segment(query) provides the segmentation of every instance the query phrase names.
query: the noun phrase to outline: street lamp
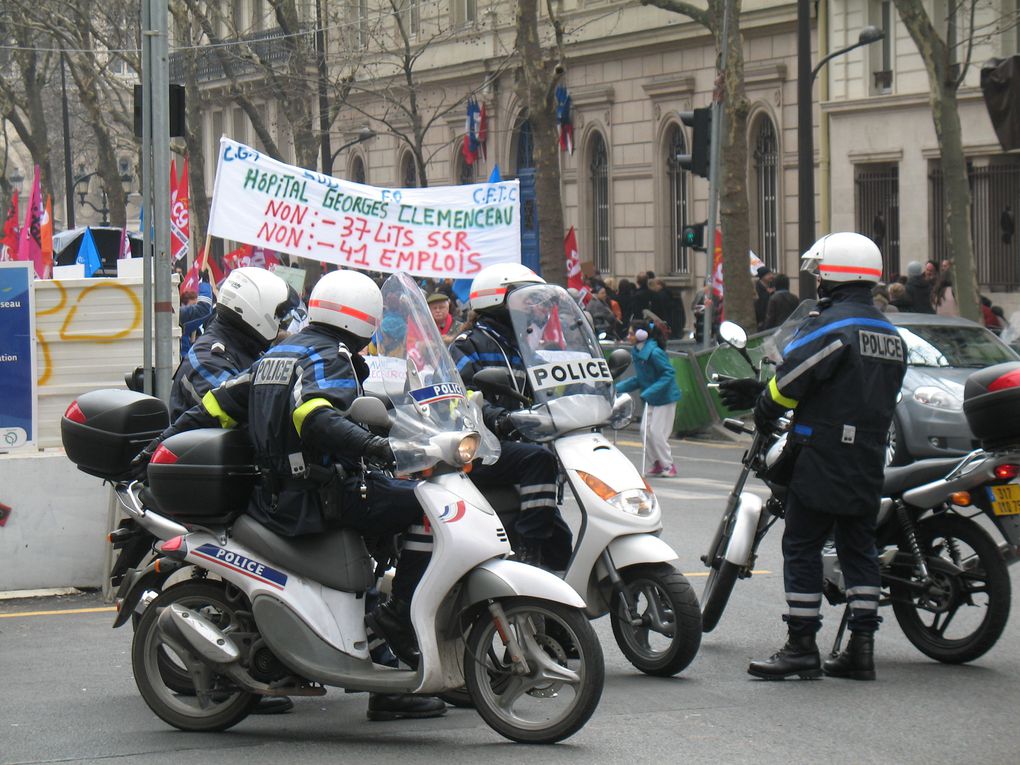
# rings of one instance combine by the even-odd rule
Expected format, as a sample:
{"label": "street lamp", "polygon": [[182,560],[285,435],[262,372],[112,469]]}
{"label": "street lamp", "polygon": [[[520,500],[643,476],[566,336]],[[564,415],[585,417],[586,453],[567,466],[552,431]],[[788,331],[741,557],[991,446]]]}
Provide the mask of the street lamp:
{"label": "street lamp", "polygon": [[[885,32],[873,26],[865,27],[860,33],[856,43],[828,54],[812,70],[811,63],[810,30],[810,14],[811,0],[799,0],[798,5],[798,210],[799,223],[798,230],[799,253],[805,253],[815,241],[814,194],[814,154],[812,120],[812,85],[819,71],[830,60],[862,46],[871,44],[884,38]],[[813,275],[800,271],[799,284],[799,296],[803,299],[814,298],[816,293],[816,283]]]}
{"label": "street lamp", "polygon": [[339,154],[346,149],[357,144],[365,142],[376,137],[377,133],[371,127],[365,126],[360,129],[356,138],[342,145],[333,152],[330,161],[331,166]]}
{"label": "street lamp", "polygon": [[[101,194],[102,204],[99,208],[86,198],[88,191],[88,186],[83,190],[77,190],[79,206],[83,207],[87,206],[101,215],[101,221],[99,225],[104,226],[110,226],[107,191],[105,185],[101,185]],[[77,176],[72,184],[72,190],[75,190],[81,183],[87,183],[93,177],[98,175],[97,171]],[[120,177],[121,184],[125,184],[129,183],[133,180],[133,176],[129,173],[122,173]]]}

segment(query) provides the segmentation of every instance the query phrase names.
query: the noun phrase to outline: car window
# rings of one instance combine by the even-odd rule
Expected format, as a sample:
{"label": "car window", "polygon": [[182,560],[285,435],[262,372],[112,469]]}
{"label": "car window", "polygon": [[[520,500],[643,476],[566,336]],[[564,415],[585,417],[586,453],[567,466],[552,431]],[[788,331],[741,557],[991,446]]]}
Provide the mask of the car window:
{"label": "car window", "polygon": [[980,327],[925,325],[899,326],[898,330],[906,343],[908,351],[908,364],[915,366],[938,367],[967,367],[980,368],[998,363],[1017,360],[1017,355],[988,331]]}

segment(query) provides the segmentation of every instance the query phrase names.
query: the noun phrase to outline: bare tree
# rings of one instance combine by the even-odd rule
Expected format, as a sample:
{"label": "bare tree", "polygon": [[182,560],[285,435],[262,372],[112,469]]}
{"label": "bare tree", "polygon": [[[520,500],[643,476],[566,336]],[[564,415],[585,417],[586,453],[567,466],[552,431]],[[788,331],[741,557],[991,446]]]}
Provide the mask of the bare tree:
{"label": "bare tree", "polygon": [[1000,32],[998,20],[983,29],[975,25],[978,0],[949,0],[947,19],[933,20],[920,0],[893,0],[899,14],[918,50],[928,76],[930,103],[933,123],[940,151],[943,177],[945,221],[948,250],[952,257],[954,293],[962,316],[977,321],[981,319],[971,226],[972,204],[959,112],[958,91],[966,77],[975,45],[981,38]]}
{"label": "bare tree", "polygon": [[[743,42],[739,24],[741,0],[707,0],[707,10],[681,0],[641,0],[642,4],[649,5],[686,16],[710,31],[713,36],[718,56],[726,50],[725,75],[721,83],[717,82],[717,96],[723,100],[726,129],[720,149],[720,221],[723,245],[723,272],[726,317],[753,331],[756,325],[753,303],[754,292],[749,270],[750,231],[747,186],[747,122],[749,106],[744,84]],[[730,42],[727,46],[723,38],[723,12],[727,2],[731,3]],[[714,248],[714,232],[707,232],[709,252]]]}
{"label": "bare tree", "polygon": [[517,95],[527,107],[527,118],[532,132],[535,169],[537,214],[539,226],[539,252],[543,276],[552,283],[566,285],[566,268],[564,248],[564,222],[556,113],[555,90],[565,74],[564,27],[553,0],[546,0],[546,9],[552,29],[552,43],[544,46],[540,30],[538,0],[518,0],[516,10]]}

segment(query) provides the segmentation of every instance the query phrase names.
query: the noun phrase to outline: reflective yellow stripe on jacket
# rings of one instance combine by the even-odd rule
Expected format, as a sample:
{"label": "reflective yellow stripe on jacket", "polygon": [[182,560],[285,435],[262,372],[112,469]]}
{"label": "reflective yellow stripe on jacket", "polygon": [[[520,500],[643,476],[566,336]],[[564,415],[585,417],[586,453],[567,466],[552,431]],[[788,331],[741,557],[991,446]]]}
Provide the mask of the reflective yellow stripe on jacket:
{"label": "reflective yellow stripe on jacket", "polygon": [[331,407],[332,405],[329,401],[323,398],[313,398],[303,403],[294,410],[292,417],[293,424],[299,436],[301,435],[303,423],[306,417],[313,411],[318,408],[325,407]]}
{"label": "reflective yellow stripe on jacket", "polygon": [[224,411],[213,394],[213,391],[209,390],[202,398],[202,405],[209,415],[216,418],[219,422],[221,427],[225,429],[229,429],[236,426],[237,422]]}
{"label": "reflective yellow stripe on jacket", "polygon": [[798,405],[798,401],[785,396],[779,391],[775,376],[770,381],[768,387],[769,394],[773,401],[781,405],[787,409],[795,409]]}

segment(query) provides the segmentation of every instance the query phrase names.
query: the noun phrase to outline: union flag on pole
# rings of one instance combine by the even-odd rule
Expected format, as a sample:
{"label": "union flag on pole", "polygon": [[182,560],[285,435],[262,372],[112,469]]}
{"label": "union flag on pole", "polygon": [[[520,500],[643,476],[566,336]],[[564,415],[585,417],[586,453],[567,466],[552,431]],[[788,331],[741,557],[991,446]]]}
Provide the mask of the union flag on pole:
{"label": "union flag on pole", "polygon": [[170,177],[171,209],[170,213],[171,233],[171,256],[173,265],[186,265],[190,240],[190,206],[188,176],[188,160],[185,158],[179,180],[176,175],[175,163],[172,159]]}
{"label": "union flag on pole", "polygon": [[46,276],[43,278],[50,278],[52,273],[53,259],[53,228],[52,205],[51,195],[47,194],[44,208],[40,234],[41,242],[41,252],[42,260]]}
{"label": "union flag on pole", "polygon": [[567,287],[577,289],[581,297],[582,305],[587,305],[591,298],[591,292],[584,282],[582,270],[580,265],[576,233],[572,225],[565,238],[565,248],[567,279]]}
{"label": "union flag on pole", "polygon": [[20,233],[17,256],[17,260],[30,260],[34,263],[36,274],[39,278],[45,278],[48,272],[43,261],[41,235],[41,229],[44,212],[41,194],[39,168],[35,166],[33,185],[27,206],[24,224]]}
{"label": "union flag on pole", "polygon": [[0,242],[0,261],[12,261],[17,259],[17,254],[20,229],[18,220],[19,214],[18,191],[14,190],[12,196],[8,213],[4,225],[2,242]]}

